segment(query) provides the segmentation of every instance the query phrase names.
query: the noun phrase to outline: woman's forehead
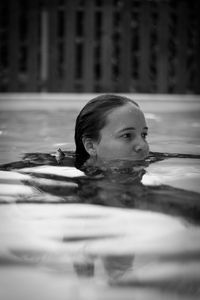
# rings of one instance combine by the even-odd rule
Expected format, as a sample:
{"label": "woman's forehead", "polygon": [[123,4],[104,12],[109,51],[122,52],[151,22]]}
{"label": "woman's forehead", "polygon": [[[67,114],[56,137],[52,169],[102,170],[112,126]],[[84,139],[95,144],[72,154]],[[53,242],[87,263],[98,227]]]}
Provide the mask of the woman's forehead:
{"label": "woman's forehead", "polygon": [[135,120],[141,119],[142,120],[144,119],[144,115],[140,108],[134,105],[134,104],[129,103],[120,107],[118,107],[112,110],[107,116],[107,120],[110,122],[114,121],[118,122],[120,120],[124,120],[128,119]]}
{"label": "woman's forehead", "polygon": [[146,127],[146,123],[144,115],[142,111],[137,107],[133,105],[124,105],[124,106],[116,108],[110,112],[107,116],[107,121],[105,126],[103,127],[102,131],[108,130],[113,132],[121,130],[125,128],[133,127],[136,128],[142,128]]}

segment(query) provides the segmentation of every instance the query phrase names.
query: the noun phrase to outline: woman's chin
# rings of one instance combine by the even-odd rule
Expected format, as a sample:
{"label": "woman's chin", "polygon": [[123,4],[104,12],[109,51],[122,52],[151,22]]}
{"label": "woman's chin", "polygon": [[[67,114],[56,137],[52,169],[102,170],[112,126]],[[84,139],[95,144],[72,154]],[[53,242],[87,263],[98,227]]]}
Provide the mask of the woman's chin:
{"label": "woman's chin", "polygon": [[138,165],[142,165],[145,166],[146,164],[146,158],[149,157],[145,155],[141,155],[139,156],[125,156],[121,157],[115,156],[117,157],[96,157],[94,158],[90,157],[85,164],[85,166],[102,167],[111,167],[128,168],[133,167]]}
{"label": "woman's chin", "polygon": [[136,158],[129,157],[127,158],[121,158],[103,159],[97,161],[96,165],[101,166],[115,167],[122,168],[130,168],[136,166],[141,165],[145,166],[146,164],[145,158]]}

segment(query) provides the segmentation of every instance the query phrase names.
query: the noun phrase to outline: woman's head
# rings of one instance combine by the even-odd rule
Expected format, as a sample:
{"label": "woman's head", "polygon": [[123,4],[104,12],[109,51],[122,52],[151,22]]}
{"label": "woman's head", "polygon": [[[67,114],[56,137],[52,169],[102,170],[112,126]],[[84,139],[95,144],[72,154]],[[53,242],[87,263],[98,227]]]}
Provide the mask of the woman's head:
{"label": "woman's head", "polygon": [[76,166],[80,167],[83,163],[89,159],[93,162],[98,163],[105,161],[117,159],[125,159],[140,160],[145,158],[148,154],[148,145],[145,139],[147,132],[146,122],[144,116],[137,103],[126,97],[115,95],[108,95],[99,96],[93,99],[86,104],[77,117],[75,131],[76,155]]}

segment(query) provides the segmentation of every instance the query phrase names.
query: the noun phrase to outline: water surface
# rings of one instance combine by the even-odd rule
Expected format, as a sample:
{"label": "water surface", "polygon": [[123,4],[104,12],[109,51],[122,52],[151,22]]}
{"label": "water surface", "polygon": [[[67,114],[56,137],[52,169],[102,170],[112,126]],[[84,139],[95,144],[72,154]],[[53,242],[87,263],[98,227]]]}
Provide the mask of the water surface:
{"label": "water surface", "polygon": [[[156,161],[136,169],[132,168],[121,170],[116,169],[112,172],[91,172],[87,174],[68,165],[57,165],[49,159],[59,146],[64,150],[74,151],[73,135],[75,118],[79,110],[73,109],[69,111],[50,111],[46,110],[24,111],[5,111],[0,113],[0,160],[1,164],[9,164],[7,168],[2,168],[0,172],[0,217],[1,221],[0,232],[0,300],[25,299],[92,299],[199,299],[200,291],[200,224],[199,181],[200,165],[199,152],[199,112],[160,112],[154,113],[146,111],[147,122],[150,129],[149,139],[150,147],[153,152],[187,154],[183,155],[162,156],[160,160],[156,154],[152,154]],[[30,165],[21,164],[24,153],[28,153]],[[36,152],[41,154],[29,155]]]}

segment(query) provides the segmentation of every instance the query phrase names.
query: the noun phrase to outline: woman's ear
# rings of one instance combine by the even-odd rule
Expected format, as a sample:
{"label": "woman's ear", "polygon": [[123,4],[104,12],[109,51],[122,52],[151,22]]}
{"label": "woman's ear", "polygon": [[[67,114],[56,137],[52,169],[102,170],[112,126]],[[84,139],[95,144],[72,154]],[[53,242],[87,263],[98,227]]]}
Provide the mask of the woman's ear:
{"label": "woman's ear", "polygon": [[90,156],[92,157],[96,157],[96,146],[95,148],[96,143],[90,138],[84,137],[82,139],[83,144],[85,148],[85,149]]}

